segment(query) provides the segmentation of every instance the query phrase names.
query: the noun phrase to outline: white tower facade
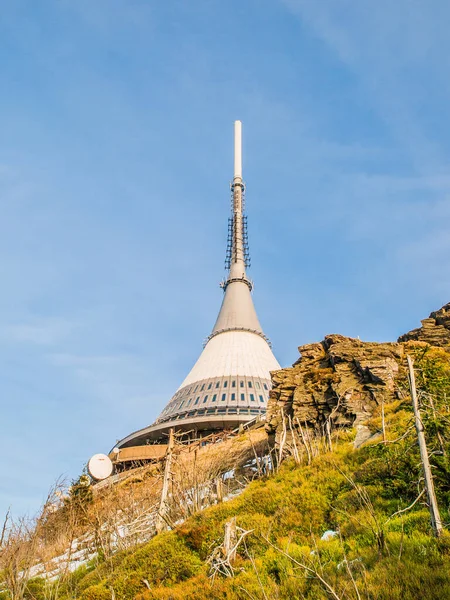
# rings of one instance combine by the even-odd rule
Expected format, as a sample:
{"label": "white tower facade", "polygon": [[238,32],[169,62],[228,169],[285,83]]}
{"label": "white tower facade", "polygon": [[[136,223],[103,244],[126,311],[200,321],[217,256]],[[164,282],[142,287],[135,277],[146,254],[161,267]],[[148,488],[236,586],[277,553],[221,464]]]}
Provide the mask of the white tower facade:
{"label": "white tower facade", "polygon": [[182,431],[204,432],[232,428],[257,416],[265,413],[271,384],[270,372],[281,368],[260,325],[252,299],[252,284],[246,273],[249,262],[246,219],[244,209],[245,188],[242,176],[242,128],[240,120],[234,123],[234,177],[231,185],[232,203],[232,214],[229,220],[229,233],[226,266],[229,273],[222,284],[224,295],[220,311],[212,331],[201,354],[191,370],[153,425],[131,434],[118,443],[118,447],[138,445],[162,438],[172,427]]}

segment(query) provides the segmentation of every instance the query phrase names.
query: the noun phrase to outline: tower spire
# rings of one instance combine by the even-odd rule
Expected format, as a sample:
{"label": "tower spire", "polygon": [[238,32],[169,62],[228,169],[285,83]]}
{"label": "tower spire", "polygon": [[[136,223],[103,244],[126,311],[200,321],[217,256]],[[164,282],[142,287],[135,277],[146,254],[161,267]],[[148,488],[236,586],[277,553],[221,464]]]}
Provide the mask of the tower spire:
{"label": "tower spire", "polygon": [[251,295],[252,284],[246,273],[246,269],[249,265],[249,257],[247,239],[247,225],[245,213],[245,186],[242,176],[242,126],[241,121],[234,121],[234,176],[231,185],[232,207],[232,214],[229,220],[229,231],[226,266],[228,270],[228,276],[222,284],[224,291],[224,296],[221,308],[212,332],[208,339],[226,331],[250,331],[257,334],[266,339],[256,313]]}

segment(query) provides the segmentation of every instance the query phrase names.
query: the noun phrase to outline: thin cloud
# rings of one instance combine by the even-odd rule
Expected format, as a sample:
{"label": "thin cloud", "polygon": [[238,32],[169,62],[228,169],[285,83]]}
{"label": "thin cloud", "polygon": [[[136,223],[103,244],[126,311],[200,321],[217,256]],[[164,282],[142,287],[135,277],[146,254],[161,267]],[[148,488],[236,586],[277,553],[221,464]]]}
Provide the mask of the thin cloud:
{"label": "thin cloud", "polygon": [[[421,3],[404,0],[394,3],[384,0],[380,3],[326,0],[322,2],[312,2],[308,0],[282,0],[283,4],[294,14],[309,25],[340,61],[355,74],[366,93],[366,97],[397,138],[419,172],[428,173],[443,169],[449,171],[439,142],[430,138],[421,122],[421,107],[418,103],[422,98],[424,92],[421,74],[431,89],[448,88],[448,79],[445,68],[429,70],[430,58],[434,55],[445,63],[450,52],[450,43],[442,25],[450,19],[450,6],[444,1],[438,2],[438,11],[432,10]],[[436,30],[436,16],[438,12],[441,25]]]}
{"label": "thin cloud", "polygon": [[60,343],[69,336],[76,326],[75,322],[62,318],[50,318],[38,319],[34,318],[33,322],[13,324],[0,327],[0,339],[5,342],[20,343],[28,343],[40,346],[51,346]]}

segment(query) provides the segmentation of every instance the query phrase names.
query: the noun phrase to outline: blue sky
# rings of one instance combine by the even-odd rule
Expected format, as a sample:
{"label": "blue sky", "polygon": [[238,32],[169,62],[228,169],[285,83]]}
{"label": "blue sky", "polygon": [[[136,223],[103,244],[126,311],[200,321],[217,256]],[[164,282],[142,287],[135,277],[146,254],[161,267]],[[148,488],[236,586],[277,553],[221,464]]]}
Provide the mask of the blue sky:
{"label": "blue sky", "polygon": [[20,0],[0,3],[0,367],[1,439],[0,518],[10,504],[16,514],[35,511],[57,476],[76,477],[91,454],[109,450],[117,439],[153,421],[197,358],[220,306],[232,163],[233,120],[243,120],[244,162],[256,308],[280,362],[287,366],[297,359],[297,346],[336,332],[369,340],[393,340],[450,299],[450,71],[449,4],[443,0],[370,1],[366,0],[167,0]]}

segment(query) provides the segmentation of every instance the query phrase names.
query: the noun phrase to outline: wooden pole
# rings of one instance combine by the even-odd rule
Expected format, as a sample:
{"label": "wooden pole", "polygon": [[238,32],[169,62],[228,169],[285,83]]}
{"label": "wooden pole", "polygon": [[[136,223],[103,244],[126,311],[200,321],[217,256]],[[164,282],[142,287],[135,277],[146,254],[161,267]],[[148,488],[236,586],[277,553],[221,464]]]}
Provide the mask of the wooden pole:
{"label": "wooden pole", "polygon": [[169,441],[165,461],[165,466],[162,491],[161,496],[160,505],[156,520],[156,529],[158,533],[167,527],[165,517],[167,510],[167,499],[171,474],[171,470],[174,444],[174,431],[172,427],[169,432]]}
{"label": "wooden pole", "polygon": [[412,358],[407,354],[408,369],[409,371],[409,380],[417,434],[422,464],[426,490],[432,525],[435,536],[438,537],[442,534],[442,524],[434,488],[434,485],[425,437],[423,424],[421,418],[416,389],[415,376]]}

